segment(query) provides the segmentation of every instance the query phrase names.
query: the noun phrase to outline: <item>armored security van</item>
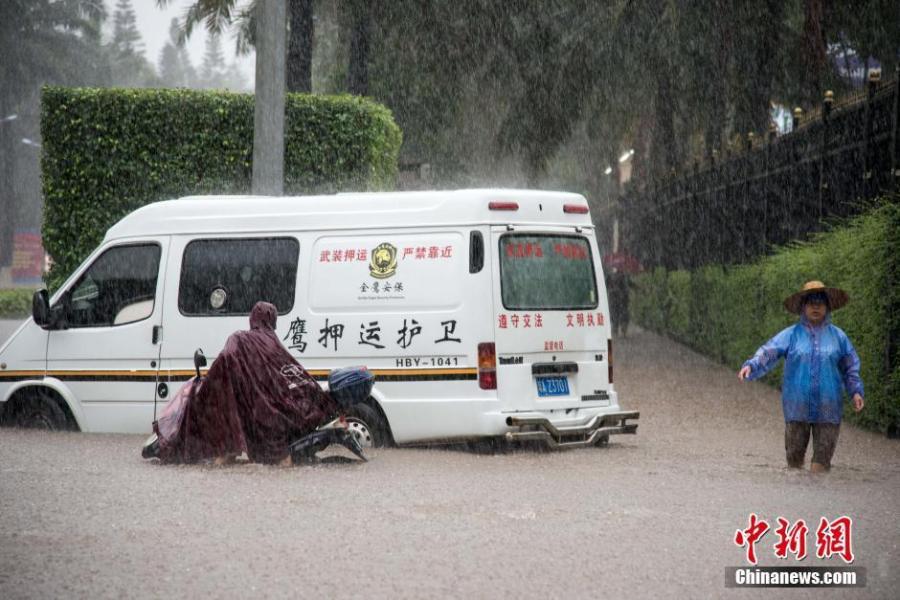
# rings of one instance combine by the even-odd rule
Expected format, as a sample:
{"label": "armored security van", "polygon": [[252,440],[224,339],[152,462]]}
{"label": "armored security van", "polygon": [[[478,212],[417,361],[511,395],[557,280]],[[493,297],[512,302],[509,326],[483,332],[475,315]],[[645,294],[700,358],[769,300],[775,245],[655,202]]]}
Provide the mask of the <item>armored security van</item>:
{"label": "armored security van", "polygon": [[544,441],[553,446],[604,444],[610,434],[636,432],[638,413],[621,410],[613,382],[613,356],[606,290],[588,204],[582,196],[568,193],[513,190],[469,190],[442,192],[367,193],[304,197],[191,197],[151,204],[134,211],[110,228],[101,244],[50,299],[45,290],[35,294],[33,318],[21,326],[0,350],[0,416],[4,423],[99,432],[148,433],[161,407],[193,373],[192,355],[199,346],[212,361],[232,331],[248,328],[249,309],[261,299],[278,308],[277,335],[288,350],[323,384],[331,368],[365,364],[377,377],[372,396],[349,417],[362,442],[407,444],[491,437]]}

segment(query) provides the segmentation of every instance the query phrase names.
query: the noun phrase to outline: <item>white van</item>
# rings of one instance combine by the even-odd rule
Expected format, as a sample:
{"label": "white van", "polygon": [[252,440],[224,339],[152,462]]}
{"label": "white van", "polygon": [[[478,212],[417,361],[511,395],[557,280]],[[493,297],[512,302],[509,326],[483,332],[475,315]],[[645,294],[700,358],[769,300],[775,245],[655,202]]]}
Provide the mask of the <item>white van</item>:
{"label": "white van", "polygon": [[638,412],[621,412],[614,386],[607,296],[588,204],[582,196],[568,193],[513,190],[468,190],[441,192],[368,193],[305,197],[192,197],[155,203],[138,209],[110,228],[101,244],[49,300],[45,291],[36,293],[33,319],[23,324],[0,350],[0,403],[4,423],[99,432],[149,433],[154,416],[193,373],[192,356],[198,346],[213,360],[232,331],[248,328],[249,309],[261,299],[278,307],[277,334],[289,351],[321,382],[338,366],[365,365],[377,375],[372,397],[351,416],[364,442],[404,444],[504,436],[511,440],[543,440],[554,446],[601,444],[613,433],[636,433]]}

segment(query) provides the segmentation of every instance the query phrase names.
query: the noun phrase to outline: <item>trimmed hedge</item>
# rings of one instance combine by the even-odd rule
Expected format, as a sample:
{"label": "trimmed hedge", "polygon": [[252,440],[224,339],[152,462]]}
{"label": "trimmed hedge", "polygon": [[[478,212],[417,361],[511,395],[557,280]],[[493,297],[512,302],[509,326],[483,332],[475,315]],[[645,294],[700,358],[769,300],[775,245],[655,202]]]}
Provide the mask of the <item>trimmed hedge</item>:
{"label": "trimmed hedge", "polygon": [[[251,190],[254,106],[253,95],[179,89],[100,89],[44,87],[41,102],[42,165],[44,204],[43,243],[54,262],[47,281],[55,288],[98,244],[108,228],[128,213],[150,202],[196,194],[248,194]],[[288,94],[285,111],[285,194],[298,194],[387,188],[395,181],[402,135],[387,108],[360,97]]]}
{"label": "trimmed hedge", "polygon": [[32,297],[35,290],[22,288],[23,289],[16,289],[0,290],[0,319],[9,319],[25,317],[31,314],[32,306]]}
{"label": "trimmed hedge", "polygon": [[[708,266],[692,272],[658,269],[636,276],[631,305],[635,319],[644,326],[672,338],[737,370],[760,345],[797,319],[783,308],[782,299],[799,290],[804,282],[815,279],[846,290],[852,299],[848,305],[833,314],[833,322],[847,333],[859,353],[862,363],[861,374],[866,390],[866,407],[859,415],[847,408],[844,414],[848,420],[869,428],[883,430],[900,423],[900,367],[895,344],[892,356],[887,356],[888,336],[900,332],[900,203],[883,203],[870,211],[815,237],[810,242],[784,247],[752,264],[732,267]],[[765,378],[771,385],[780,386],[782,366]]]}

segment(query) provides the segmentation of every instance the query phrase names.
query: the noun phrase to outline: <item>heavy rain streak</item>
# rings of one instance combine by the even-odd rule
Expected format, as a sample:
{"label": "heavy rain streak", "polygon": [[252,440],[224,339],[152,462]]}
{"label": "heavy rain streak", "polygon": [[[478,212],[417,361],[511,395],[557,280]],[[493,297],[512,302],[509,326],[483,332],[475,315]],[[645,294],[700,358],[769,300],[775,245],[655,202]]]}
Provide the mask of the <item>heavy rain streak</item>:
{"label": "heavy rain streak", "polygon": [[900,583],[900,3],[889,0],[672,0],[4,0],[0,5],[0,598],[311,597],[723,597],[734,587],[765,587],[765,597],[818,597],[822,586],[852,598],[894,598]]}

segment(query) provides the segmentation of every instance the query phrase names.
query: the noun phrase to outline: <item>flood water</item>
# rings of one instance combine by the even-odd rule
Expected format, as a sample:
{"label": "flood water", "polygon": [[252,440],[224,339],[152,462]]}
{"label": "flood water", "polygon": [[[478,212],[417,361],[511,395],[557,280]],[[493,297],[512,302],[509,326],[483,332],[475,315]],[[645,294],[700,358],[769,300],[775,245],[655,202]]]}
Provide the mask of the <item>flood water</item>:
{"label": "flood water", "polygon": [[[140,436],[0,431],[0,597],[240,597],[423,597],[446,596],[497,597],[759,597],[894,597],[900,581],[897,514],[900,510],[900,443],[844,424],[831,473],[821,476],[785,469],[779,392],[760,384],[739,383],[734,373],[652,333],[637,331],[615,343],[615,374],[623,408],[641,410],[637,436],[614,436],[609,447],[554,453],[533,452],[477,453],[460,449],[390,449],[370,451],[371,463],[282,468],[258,465],[163,467],[140,459]],[[745,551],[733,542],[735,530],[747,528],[751,511],[769,522],[773,530],[756,545],[760,566],[840,566],[841,558],[817,559],[815,528],[821,518],[852,517],[853,566],[867,568],[868,586],[859,589],[725,590],[725,567],[746,565]],[[803,562],[776,559],[772,548],[777,517],[807,522],[809,555]]]}

